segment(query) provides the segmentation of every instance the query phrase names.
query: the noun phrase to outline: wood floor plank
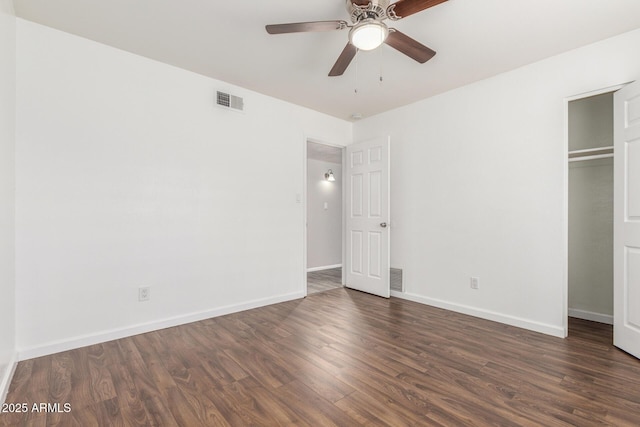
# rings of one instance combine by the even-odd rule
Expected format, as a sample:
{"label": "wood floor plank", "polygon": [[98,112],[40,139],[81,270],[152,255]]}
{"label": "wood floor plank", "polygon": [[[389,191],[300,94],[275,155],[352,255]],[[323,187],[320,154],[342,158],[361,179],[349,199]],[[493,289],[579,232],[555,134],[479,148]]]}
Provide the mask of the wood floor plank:
{"label": "wood floor plank", "polygon": [[202,423],[207,426],[211,425],[223,427],[232,425],[227,422],[224,415],[203,391],[207,388],[207,382],[210,378],[206,373],[197,367],[189,368],[188,375],[184,377],[176,378],[176,382],[177,386],[185,398],[189,403],[195,414]]}
{"label": "wood floor plank", "polygon": [[159,394],[155,394],[153,395],[148,395],[142,399],[143,404],[148,415],[149,423],[150,426],[157,426],[180,427],[180,425],[174,416],[175,415],[169,406],[169,402]]}
{"label": "wood floor plank", "polygon": [[145,361],[139,351],[132,338],[126,338],[118,341],[119,347],[118,349],[122,358],[127,361],[125,365],[128,374],[133,382],[140,398],[144,401],[151,397],[159,395],[159,391],[157,386],[154,382],[151,374],[147,367]]}
{"label": "wood floor plank", "polygon": [[88,363],[90,375],[90,384],[94,401],[99,402],[110,400],[116,398],[115,388],[107,365],[108,365],[104,348],[101,344],[87,347],[88,359]]}
{"label": "wood floor plank", "polygon": [[327,269],[307,273],[307,291],[308,295],[314,294],[343,287],[341,280],[342,280],[342,267]]}
{"label": "wood floor plank", "polygon": [[238,425],[257,426],[268,425],[301,425],[300,421],[297,415],[289,409],[285,403],[280,400],[274,392],[251,377],[235,382],[235,383],[225,387],[222,394],[229,403],[233,411],[243,419],[242,424],[235,424]]}
{"label": "wood floor plank", "polygon": [[72,412],[36,412],[0,414],[0,426],[284,426],[355,426],[359,425],[422,426],[640,426],[640,361],[613,347],[611,326],[570,318],[568,339],[560,339],[395,298],[384,299],[340,287],[308,295],[305,299],[287,302],[25,361],[18,364],[7,398],[7,403],[71,403]]}
{"label": "wood floor plank", "polygon": [[310,362],[304,369],[299,370],[296,374],[296,379],[322,397],[331,402],[335,402],[347,396],[356,390],[340,380],[329,372],[318,367],[314,364]]}
{"label": "wood floor plank", "polygon": [[312,426],[332,426],[339,427],[352,425],[354,420],[331,402],[327,400],[300,381],[295,380],[279,388],[276,393],[280,398],[290,408],[292,412],[296,413],[302,422]]}
{"label": "wood floor plank", "polygon": [[292,373],[288,371],[287,367],[269,358],[267,354],[259,351],[254,347],[249,346],[245,349],[237,349],[225,350],[226,354],[230,357],[237,363],[245,368],[251,376],[266,387],[275,388],[292,381],[294,378]]}
{"label": "wood floor plank", "polygon": [[129,372],[124,364],[112,364],[110,371],[116,394],[118,397],[121,407],[123,420],[125,425],[134,426],[142,426],[151,424],[149,419],[140,394]]}
{"label": "wood floor plank", "polygon": [[189,401],[178,387],[176,386],[163,391],[163,396],[167,403],[167,407],[175,420],[179,426],[190,426],[197,427],[206,425],[204,420],[200,418],[199,413],[201,411],[196,411],[190,403],[194,403],[193,401],[189,402]]}
{"label": "wood floor plank", "polygon": [[149,334],[144,334],[133,337],[133,342],[139,353],[141,360],[150,376],[150,382],[154,384],[156,389],[162,393],[163,391],[175,388],[175,383],[171,374],[163,363],[161,356],[156,352],[152,344],[153,338],[153,333]]}
{"label": "wood floor plank", "polygon": [[374,391],[370,391],[373,396],[366,392],[357,391],[336,402],[337,406],[360,425],[369,425],[373,426],[377,425],[394,426],[414,426],[427,425],[427,419],[424,414],[417,414],[405,411],[394,406],[392,401],[390,402],[384,399]]}

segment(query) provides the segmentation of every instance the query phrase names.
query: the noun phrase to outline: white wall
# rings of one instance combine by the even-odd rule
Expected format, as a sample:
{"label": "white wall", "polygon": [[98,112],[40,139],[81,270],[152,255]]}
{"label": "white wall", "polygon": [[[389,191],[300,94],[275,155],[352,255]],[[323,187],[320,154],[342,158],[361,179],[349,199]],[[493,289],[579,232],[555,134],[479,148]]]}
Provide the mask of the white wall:
{"label": "white wall", "polygon": [[[392,247],[392,264],[404,269],[405,297],[432,304],[560,336],[565,334],[566,308],[566,195],[566,97],[630,81],[640,77],[640,34],[638,30],[502,74],[387,113],[357,122],[354,126],[354,140],[362,140],[379,135],[391,135]],[[480,290],[472,290],[469,285],[470,276],[480,277]]]}
{"label": "white wall", "polygon": [[[307,268],[312,269],[342,264],[342,165],[314,159],[308,159],[307,164]],[[336,182],[328,182],[323,176],[330,168],[333,172]],[[328,208],[324,208],[326,202]]]}
{"label": "white wall", "polygon": [[[21,359],[222,313],[303,296],[303,211],[295,196],[303,193],[304,145],[308,137],[348,144],[351,139],[351,124],[259,94],[19,19],[17,25],[18,41],[16,195],[17,342]],[[245,99],[245,113],[223,110],[214,102],[215,90],[226,90]],[[142,303],[137,301],[138,286],[151,286],[151,301]]]}
{"label": "white wall", "polygon": [[12,0],[0,0],[0,404],[4,400],[15,359],[15,279],[14,220],[15,198],[14,189],[15,181],[14,177],[15,161],[14,151],[15,147],[15,95],[16,87],[15,78],[16,56],[16,28]]}

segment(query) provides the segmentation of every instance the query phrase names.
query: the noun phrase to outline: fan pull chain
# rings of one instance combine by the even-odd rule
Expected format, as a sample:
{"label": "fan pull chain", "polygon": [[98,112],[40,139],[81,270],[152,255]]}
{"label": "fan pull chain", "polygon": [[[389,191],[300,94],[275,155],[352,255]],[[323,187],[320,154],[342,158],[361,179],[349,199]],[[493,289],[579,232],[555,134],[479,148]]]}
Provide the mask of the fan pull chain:
{"label": "fan pull chain", "polygon": [[358,94],[358,57],[357,53],[355,57],[355,61],[354,84],[354,96],[357,96]]}
{"label": "fan pull chain", "polygon": [[380,66],[379,73],[379,85],[383,85],[383,75],[384,55],[383,50],[382,48],[378,48],[378,57]]}

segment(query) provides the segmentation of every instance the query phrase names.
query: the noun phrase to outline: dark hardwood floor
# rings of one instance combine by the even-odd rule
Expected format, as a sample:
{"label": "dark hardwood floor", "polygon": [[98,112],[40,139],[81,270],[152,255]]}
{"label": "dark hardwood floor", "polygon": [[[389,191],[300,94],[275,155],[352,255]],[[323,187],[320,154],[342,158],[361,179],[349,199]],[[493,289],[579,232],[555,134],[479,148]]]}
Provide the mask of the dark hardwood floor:
{"label": "dark hardwood floor", "polygon": [[329,290],[343,287],[342,282],[342,267],[334,268],[307,273],[307,293],[308,295]]}
{"label": "dark hardwood floor", "polygon": [[611,346],[611,326],[572,319],[570,337],[563,340],[394,298],[388,300],[342,288],[314,294],[302,300],[288,302],[21,362],[18,366],[6,403],[70,403],[70,413],[31,412],[0,415],[0,425],[124,426],[268,426],[275,425],[320,426],[388,425],[395,426],[640,426],[640,361]]}

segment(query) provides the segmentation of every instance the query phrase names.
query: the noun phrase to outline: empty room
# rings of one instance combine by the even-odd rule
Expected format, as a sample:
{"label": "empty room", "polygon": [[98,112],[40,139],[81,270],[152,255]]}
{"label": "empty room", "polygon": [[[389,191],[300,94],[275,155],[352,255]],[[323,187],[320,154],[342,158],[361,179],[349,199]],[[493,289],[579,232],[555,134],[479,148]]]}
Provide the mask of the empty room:
{"label": "empty room", "polygon": [[0,426],[378,426],[640,426],[640,30],[640,2],[633,0],[334,0],[239,2],[213,0],[0,0]]}

